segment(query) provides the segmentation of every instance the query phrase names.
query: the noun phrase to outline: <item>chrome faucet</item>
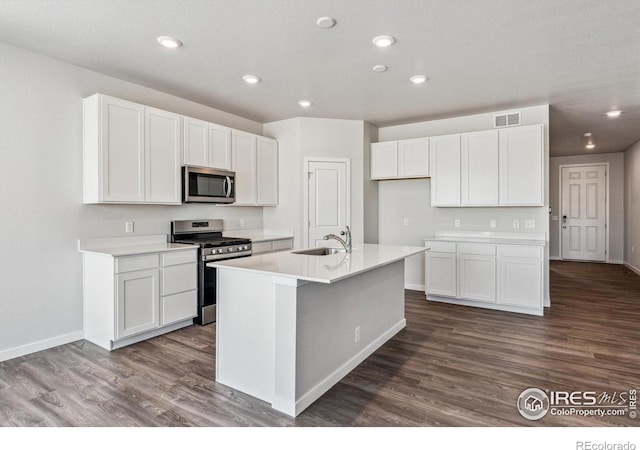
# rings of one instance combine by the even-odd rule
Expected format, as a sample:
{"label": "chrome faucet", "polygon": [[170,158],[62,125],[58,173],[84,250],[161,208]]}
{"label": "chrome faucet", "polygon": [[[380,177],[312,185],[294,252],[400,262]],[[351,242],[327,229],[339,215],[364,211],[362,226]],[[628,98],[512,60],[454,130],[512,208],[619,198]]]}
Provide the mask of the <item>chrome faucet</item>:
{"label": "chrome faucet", "polygon": [[346,237],[343,239],[338,236],[333,234],[324,235],[323,240],[334,239],[341,243],[347,253],[352,253],[352,241],[351,234],[349,226],[346,226],[346,231],[341,231],[340,234]]}

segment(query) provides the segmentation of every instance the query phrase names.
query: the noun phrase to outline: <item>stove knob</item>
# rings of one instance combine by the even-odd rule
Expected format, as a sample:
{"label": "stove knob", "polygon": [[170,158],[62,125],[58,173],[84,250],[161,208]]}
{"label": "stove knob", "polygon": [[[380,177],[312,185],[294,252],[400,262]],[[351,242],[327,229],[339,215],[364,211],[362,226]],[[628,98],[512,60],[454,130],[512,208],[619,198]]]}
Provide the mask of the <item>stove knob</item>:
{"label": "stove knob", "polygon": [[222,252],[223,254],[223,250],[221,249],[217,249],[217,253],[221,254]]}
{"label": "stove knob", "polygon": [[228,252],[232,252],[236,250],[232,247],[229,247],[227,250]]}

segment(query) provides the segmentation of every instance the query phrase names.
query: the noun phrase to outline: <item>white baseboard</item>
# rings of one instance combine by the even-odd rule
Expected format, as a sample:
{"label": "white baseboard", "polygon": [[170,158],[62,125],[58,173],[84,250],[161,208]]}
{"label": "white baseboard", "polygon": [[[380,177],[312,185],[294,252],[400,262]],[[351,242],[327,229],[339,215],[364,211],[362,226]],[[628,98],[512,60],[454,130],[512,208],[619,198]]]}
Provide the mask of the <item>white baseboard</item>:
{"label": "white baseboard", "polygon": [[0,362],[48,349],[54,347],[77,341],[83,339],[84,335],[84,331],[75,332],[55,337],[24,345],[9,349],[0,351]]}
{"label": "white baseboard", "polygon": [[293,408],[289,405],[278,404],[274,401],[273,408],[291,415],[292,409],[297,417],[300,413],[337,383],[369,356],[401,330],[406,327],[406,318],[402,320],[385,332],[337,369],[308,391],[297,400]]}
{"label": "white baseboard", "polygon": [[628,262],[624,262],[624,265],[631,270],[637,274],[640,275],[640,269],[634,266]]}
{"label": "white baseboard", "polygon": [[559,261],[563,259],[559,256],[549,256],[549,260],[558,261]]}
{"label": "white baseboard", "polygon": [[626,263],[622,260],[608,260],[607,263],[612,264],[619,264],[621,265]]}
{"label": "white baseboard", "polygon": [[420,291],[424,292],[426,290],[425,285],[409,283],[405,283],[405,289],[412,290]]}

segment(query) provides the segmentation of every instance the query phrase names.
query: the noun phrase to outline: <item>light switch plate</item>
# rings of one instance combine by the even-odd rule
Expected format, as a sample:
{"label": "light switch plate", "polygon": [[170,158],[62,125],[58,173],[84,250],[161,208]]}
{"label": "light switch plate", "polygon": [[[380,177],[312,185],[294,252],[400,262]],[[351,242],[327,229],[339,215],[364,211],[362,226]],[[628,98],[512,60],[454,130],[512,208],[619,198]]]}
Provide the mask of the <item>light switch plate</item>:
{"label": "light switch plate", "polygon": [[459,219],[455,219],[454,222],[454,227],[459,228],[461,224],[461,221]]}
{"label": "light switch plate", "polygon": [[133,233],[134,229],[134,222],[132,221],[126,221],[125,224],[125,232],[128,233]]}
{"label": "light switch plate", "polygon": [[496,220],[491,220],[490,223],[490,228],[496,228],[497,224],[496,226]]}
{"label": "light switch plate", "polygon": [[404,218],[403,223],[406,226],[410,225],[409,224],[409,218]]}

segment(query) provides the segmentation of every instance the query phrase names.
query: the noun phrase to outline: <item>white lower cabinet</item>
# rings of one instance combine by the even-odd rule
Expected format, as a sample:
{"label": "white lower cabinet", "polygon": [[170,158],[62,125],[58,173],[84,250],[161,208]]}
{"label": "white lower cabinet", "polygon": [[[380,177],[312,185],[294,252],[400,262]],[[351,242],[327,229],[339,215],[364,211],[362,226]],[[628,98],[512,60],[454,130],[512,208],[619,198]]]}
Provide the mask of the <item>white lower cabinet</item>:
{"label": "white lower cabinet", "polygon": [[530,308],[542,308],[543,299],[542,276],[542,257],[540,249],[534,247],[498,246],[498,296],[497,300],[499,304]]}
{"label": "white lower cabinet", "polygon": [[429,248],[425,255],[425,278],[427,299],[438,301],[539,315],[543,315],[542,287],[543,283],[542,262],[542,246],[480,244],[475,243],[444,241],[425,241],[425,247]]}
{"label": "white lower cabinet", "polygon": [[160,319],[159,308],[159,268],[145,270],[123,273],[116,276],[117,291],[116,295],[117,321],[116,319],[117,329],[116,338],[119,339],[158,328]]}
{"label": "white lower cabinet", "polygon": [[426,277],[427,291],[432,294],[440,295],[444,296],[457,297],[457,258],[455,253],[426,252]]}
{"label": "white lower cabinet", "polygon": [[197,249],[174,251],[117,257],[99,253],[84,253],[84,316],[85,339],[107,349],[111,350],[189,325],[197,314]]}
{"label": "white lower cabinet", "polygon": [[458,258],[460,281],[460,298],[464,299],[488,302],[496,302],[496,260],[495,256],[459,254]]}

